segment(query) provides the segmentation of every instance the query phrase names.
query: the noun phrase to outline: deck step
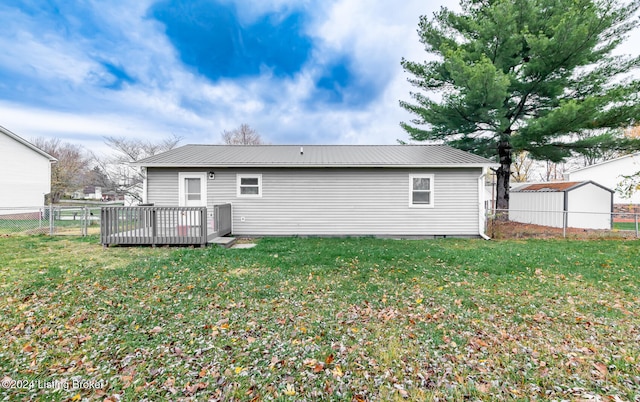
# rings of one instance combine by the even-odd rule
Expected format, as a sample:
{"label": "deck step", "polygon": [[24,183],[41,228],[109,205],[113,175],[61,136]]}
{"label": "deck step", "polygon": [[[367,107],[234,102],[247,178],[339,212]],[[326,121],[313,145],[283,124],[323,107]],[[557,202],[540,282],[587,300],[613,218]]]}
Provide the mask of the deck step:
{"label": "deck step", "polygon": [[237,241],[238,240],[234,237],[217,237],[209,241],[210,244],[216,244],[223,247],[228,248],[232,247]]}

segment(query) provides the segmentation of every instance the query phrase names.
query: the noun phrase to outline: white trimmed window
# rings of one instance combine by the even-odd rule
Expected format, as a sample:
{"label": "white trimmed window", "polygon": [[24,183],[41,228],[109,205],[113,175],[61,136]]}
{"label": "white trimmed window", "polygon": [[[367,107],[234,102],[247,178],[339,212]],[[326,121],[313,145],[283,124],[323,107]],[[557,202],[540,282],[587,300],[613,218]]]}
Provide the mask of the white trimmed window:
{"label": "white trimmed window", "polygon": [[258,198],[262,197],[262,174],[237,174],[237,197],[247,197]]}
{"label": "white trimmed window", "polygon": [[409,207],[417,207],[430,208],[434,206],[434,190],[433,192],[434,184],[434,174],[411,174],[409,177],[409,196],[410,198]]}

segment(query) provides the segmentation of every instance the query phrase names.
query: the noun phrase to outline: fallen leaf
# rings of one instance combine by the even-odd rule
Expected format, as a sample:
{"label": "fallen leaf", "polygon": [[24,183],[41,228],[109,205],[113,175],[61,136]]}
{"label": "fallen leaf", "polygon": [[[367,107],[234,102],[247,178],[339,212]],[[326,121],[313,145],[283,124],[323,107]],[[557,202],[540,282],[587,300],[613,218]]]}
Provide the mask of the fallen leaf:
{"label": "fallen leaf", "polygon": [[296,392],[294,386],[291,384],[287,384],[287,386],[283,393],[288,396],[292,396],[296,395]]}
{"label": "fallen leaf", "polygon": [[123,375],[119,377],[123,385],[123,388],[128,388],[131,384],[132,379],[133,381],[133,377],[128,375]]}
{"label": "fallen leaf", "polygon": [[482,347],[486,347],[489,345],[484,340],[477,338],[471,338],[468,342],[474,346],[481,348]]}
{"label": "fallen leaf", "polygon": [[200,390],[205,388],[209,385],[207,383],[200,382],[192,385],[191,386],[189,382],[185,385],[185,389],[184,390],[186,394],[190,394],[190,395],[194,394]]}
{"label": "fallen leaf", "polygon": [[600,362],[595,362],[594,364],[593,362],[593,367],[601,374],[605,377],[608,373],[609,372],[607,366],[604,364]]}
{"label": "fallen leaf", "polygon": [[80,344],[85,342],[91,339],[93,337],[90,335],[86,335],[88,336],[81,337],[78,339],[78,343]]}
{"label": "fallen leaf", "polygon": [[326,357],[325,362],[327,364],[331,364],[334,360],[334,356],[335,355],[331,354]]}
{"label": "fallen leaf", "polygon": [[169,377],[163,384],[163,386],[168,388],[173,386],[175,383],[175,378],[173,377]]}
{"label": "fallen leaf", "polygon": [[402,398],[408,398],[409,396],[408,392],[399,384],[394,384],[394,386],[398,391]]}

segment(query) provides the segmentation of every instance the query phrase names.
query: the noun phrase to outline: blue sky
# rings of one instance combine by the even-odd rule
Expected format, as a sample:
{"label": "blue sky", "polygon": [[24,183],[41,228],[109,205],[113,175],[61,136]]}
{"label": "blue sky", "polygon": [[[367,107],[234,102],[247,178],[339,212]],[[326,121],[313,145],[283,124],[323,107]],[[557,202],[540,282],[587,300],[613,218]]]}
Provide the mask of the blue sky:
{"label": "blue sky", "polygon": [[[184,138],[182,143],[219,143],[222,132],[246,123],[259,132],[266,141],[275,144],[385,144],[408,138],[398,123],[411,117],[398,106],[398,99],[408,99],[411,88],[399,63],[402,57],[419,61],[426,57],[416,33],[419,15],[432,13],[444,5],[455,8],[458,1],[388,0],[114,0],[106,1],[33,0],[4,0],[0,5],[0,49],[0,124],[25,138],[56,137],[104,152],[103,136],[111,135],[153,140],[175,134]],[[637,32],[624,49],[628,53],[639,51],[630,44],[640,42]]]}

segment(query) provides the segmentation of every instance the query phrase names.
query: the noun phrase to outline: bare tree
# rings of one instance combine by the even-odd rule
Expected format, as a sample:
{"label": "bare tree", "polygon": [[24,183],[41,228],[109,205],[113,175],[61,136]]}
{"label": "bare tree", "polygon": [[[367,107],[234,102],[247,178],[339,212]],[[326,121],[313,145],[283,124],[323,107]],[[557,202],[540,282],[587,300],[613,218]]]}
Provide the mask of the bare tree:
{"label": "bare tree", "polygon": [[176,147],[183,137],[172,135],[157,142],[145,141],[135,139],[131,139],[124,137],[115,137],[111,136],[105,137],[105,144],[118,153],[120,159],[126,162],[132,162],[170,150]]}
{"label": "bare tree", "polygon": [[260,145],[264,143],[260,135],[257,131],[253,129],[247,124],[242,124],[237,128],[230,131],[225,130],[222,134],[223,142],[227,145]]}
{"label": "bare tree", "polygon": [[103,173],[107,176],[111,186],[118,196],[124,196],[125,202],[130,203],[142,202],[142,186],[146,173],[139,169],[131,167],[129,163],[167,151],[176,147],[183,138],[173,135],[156,142],[139,140],[122,137],[105,137],[105,143],[114,153],[109,156],[103,157],[93,154],[93,158],[96,164]]}
{"label": "bare tree", "polygon": [[52,165],[51,174],[51,189],[50,198],[51,202],[56,203],[67,193],[69,193],[84,185],[83,179],[89,164],[89,158],[84,150],[79,146],[61,141],[57,138],[52,138],[48,139],[40,137],[31,140],[32,144],[59,160],[57,163]]}
{"label": "bare tree", "polygon": [[526,151],[522,151],[514,155],[514,159],[512,165],[512,170],[511,174],[514,181],[520,183],[529,181],[532,169],[534,166],[534,160],[531,159]]}
{"label": "bare tree", "polygon": [[[616,189],[619,193],[623,194],[624,197],[629,198],[635,193],[640,190],[640,171],[630,175],[622,175],[623,180],[618,184]],[[628,129],[624,132],[625,137],[632,138],[640,138],[640,125],[636,125]]]}
{"label": "bare tree", "polygon": [[545,161],[545,168],[544,172],[540,173],[540,179],[545,182],[556,181],[562,181],[564,178],[564,174],[566,170],[564,163],[556,163],[549,161]]}

